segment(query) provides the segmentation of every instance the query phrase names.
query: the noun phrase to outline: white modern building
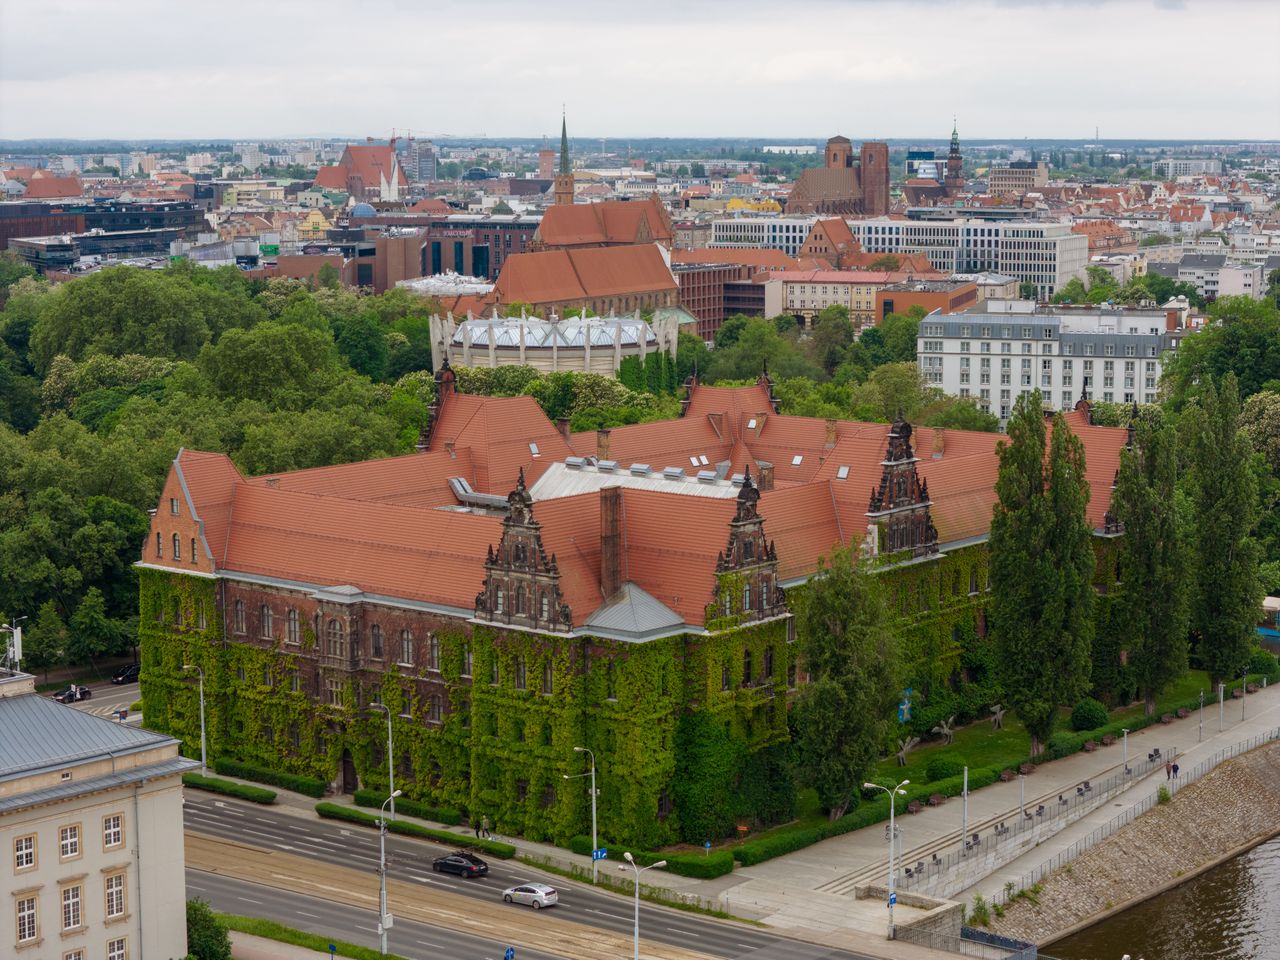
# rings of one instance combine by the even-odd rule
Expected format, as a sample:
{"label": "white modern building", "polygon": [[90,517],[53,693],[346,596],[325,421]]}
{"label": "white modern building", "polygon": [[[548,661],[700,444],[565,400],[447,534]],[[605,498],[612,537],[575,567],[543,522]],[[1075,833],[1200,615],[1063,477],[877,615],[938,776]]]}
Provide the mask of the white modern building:
{"label": "white modern building", "polygon": [[713,220],[710,248],[751,248],[779,250],[793,257],[797,256],[813,225],[820,218],[816,216],[745,215]]}
{"label": "white modern building", "polygon": [[38,960],[164,960],[186,956],[185,875],[181,774],[200,765],[179,756],[177,740],[87,713],[36,694],[32,676],[4,671],[0,675],[0,844],[6,853],[0,869],[9,921],[0,924],[0,956]]}
{"label": "white modern building", "polygon": [[1178,261],[1153,264],[1152,271],[1175,280],[1192,284],[1200,295],[1210,300],[1226,296],[1245,296],[1260,298],[1267,289],[1265,266],[1260,262],[1252,263],[1230,260],[1224,255],[1204,254],[1187,254]]}
{"label": "white modern building", "polygon": [[918,366],[925,382],[951,395],[974,398],[979,405],[1006,420],[1018,395],[1040,389],[1046,407],[1067,410],[1080,398],[1130,404],[1156,402],[1163,354],[1177,346],[1169,313],[1158,307],[1075,306],[1039,304],[1027,300],[991,300],[966,313],[949,315],[931,314],[920,322],[917,347]]}
{"label": "white modern building", "polygon": [[1153,161],[1152,166],[1152,174],[1165,179],[1174,179],[1181,176],[1216,175],[1222,172],[1222,160],[1209,158],[1165,158]]}
{"label": "white modern building", "polygon": [[1047,300],[1073,277],[1083,280],[1088,260],[1088,240],[1084,235],[1071,232],[1071,223],[1054,221],[1004,221],[967,219],[945,220],[905,220],[886,217],[847,221],[850,229],[865,251],[873,253],[924,253],[938,270],[947,274],[993,272],[1014,277],[1021,283],[1035,283],[1038,299]]}

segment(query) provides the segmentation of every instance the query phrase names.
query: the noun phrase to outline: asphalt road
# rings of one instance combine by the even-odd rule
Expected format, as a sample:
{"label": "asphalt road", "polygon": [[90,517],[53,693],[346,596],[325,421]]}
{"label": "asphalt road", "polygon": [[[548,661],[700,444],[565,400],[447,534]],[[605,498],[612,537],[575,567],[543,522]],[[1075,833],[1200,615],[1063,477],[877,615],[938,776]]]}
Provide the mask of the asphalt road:
{"label": "asphalt road", "polygon": [[92,698],[74,704],[75,708],[104,717],[110,717],[114,711],[123,708],[127,709],[131,704],[140,699],[140,688],[137,682],[121,685],[114,685],[108,682],[89,685],[92,691]]}
{"label": "asphalt road", "polygon": [[[379,945],[374,914],[355,907],[188,868],[186,878],[188,897],[204,899],[220,912],[269,918],[293,928],[376,949]],[[396,918],[388,937],[389,951],[411,959],[448,957],[452,960],[501,960],[508,944],[479,938],[417,922]],[[568,960],[563,957],[518,947],[516,960]]]}
{"label": "asphalt road", "polygon": [[[188,830],[268,849],[281,850],[313,860],[368,871],[371,889],[377,889],[378,835],[374,829],[320,820],[312,821],[248,803],[187,791],[183,817]],[[450,848],[424,841],[387,834],[388,877],[429,887],[438,886],[476,899],[478,911],[492,912],[497,930],[502,910],[511,908],[501,902],[501,890],[518,883],[540,881],[555,885],[561,894],[555,915],[586,925],[628,935],[634,930],[631,900],[583,887],[517,862],[489,860],[490,872],[486,878],[471,880],[431,871],[431,860]],[[722,922],[646,903],[641,906],[641,937],[722,957],[779,960],[867,960],[861,955],[776,936],[749,926]],[[235,911],[292,924],[292,914],[280,916],[267,912],[269,901],[257,909]],[[376,918],[356,909],[366,918],[363,925],[373,930]]]}

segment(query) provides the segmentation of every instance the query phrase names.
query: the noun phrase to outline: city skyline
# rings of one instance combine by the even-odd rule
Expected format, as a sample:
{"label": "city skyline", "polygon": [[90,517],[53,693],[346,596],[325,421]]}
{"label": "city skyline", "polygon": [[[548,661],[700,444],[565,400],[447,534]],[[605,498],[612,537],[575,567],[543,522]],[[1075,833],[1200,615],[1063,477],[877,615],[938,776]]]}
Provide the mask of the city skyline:
{"label": "city skyline", "polygon": [[[958,114],[962,136],[989,139],[1120,137],[1146,139],[1280,139],[1280,64],[1264,56],[1233,59],[1230,76],[1207,83],[1200,70],[1145,69],[1145,59],[1187,49],[1228,27],[1260,37],[1280,35],[1280,9],[1261,0],[1026,3],[996,0],[969,8],[936,0],[835,2],[808,0],[781,8],[712,2],[689,8],[665,4],[598,17],[581,3],[557,2],[530,9],[502,0],[488,9],[482,29],[463,19],[441,24],[436,12],[393,0],[373,5],[364,35],[335,46],[324,9],[288,2],[264,8],[232,3],[217,22],[190,9],[128,4],[111,11],[85,0],[65,0],[35,9],[9,6],[0,12],[0,138],[285,138],[418,131],[425,136],[552,136],[562,103],[579,137],[772,137],[802,139],[822,130],[869,138],[940,138]],[[764,43],[779,32],[803,31],[803,45]],[[432,52],[474,49],[465,66]],[[618,55],[621,37],[635,55]]]}

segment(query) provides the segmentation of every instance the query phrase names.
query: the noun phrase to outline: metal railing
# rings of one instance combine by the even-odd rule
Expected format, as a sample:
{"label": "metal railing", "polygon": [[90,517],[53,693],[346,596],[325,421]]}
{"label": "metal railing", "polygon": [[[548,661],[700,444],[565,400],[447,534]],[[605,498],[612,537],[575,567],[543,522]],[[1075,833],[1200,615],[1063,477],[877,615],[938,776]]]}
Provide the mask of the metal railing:
{"label": "metal railing", "polygon": [[1078,815],[1082,815],[1176,757],[1176,749],[1166,754],[1151,753],[1129,763],[1127,768],[1100,781],[1083,780],[1055,796],[1042,801],[1038,798],[992,825],[989,821],[985,831],[975,831],[955,842],[955,849],[942,856],[933,850],[929,859],[905,864],[896,884],[903,889],[911,889],[948,874],[989,855],[1020,844],[1027,834],[1055,833]]}
{"label": "metal railing", "polygon": [[[1006,903],[1021,890],[1025,890],[1078,857],[1093,846],[1112,835],[1158,804],[1160,794],[1156,791],[1046,861],[1024,874],[1018,884],[1010,884],[990,898],[990,903]],[[1221,750],[1188,770],[1180,770],[1177,778],[1169,780],[1167,785],[1171,796],[1203,777],[1222,763],[1280,738],[1280,726]]]}
{"label": "metal railing", "polygon": [[895,930],[895,939],[932,949],[985,960],[1054,960],[1039,952],[1035,944],[1021,942],[995,934],[966,927],[961,929],[961,936],[907,926],[897,926]]}

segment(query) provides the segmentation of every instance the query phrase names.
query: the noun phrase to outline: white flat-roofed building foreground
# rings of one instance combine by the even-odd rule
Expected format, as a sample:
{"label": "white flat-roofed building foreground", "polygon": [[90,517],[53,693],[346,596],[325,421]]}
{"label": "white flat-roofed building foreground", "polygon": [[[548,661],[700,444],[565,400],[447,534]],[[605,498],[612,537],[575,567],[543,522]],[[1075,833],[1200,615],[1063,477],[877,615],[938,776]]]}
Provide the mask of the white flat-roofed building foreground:
{"label": "white flat-roofed building foreground", "polygon": [[1164,352],[1177,347],[1169,312],[1157,307],[1112,307],[1105,305],[1040,305],[1028,300],[992,300],[971,311],[951,315],[931,314],[920,322],[916,356],[922,379],[950,395],[973,398],[980,406],[1006,420],[1018,396],[1039,388],[1046,408],[1070,410],[1079,398],[1129,404],[1156,402]]}

